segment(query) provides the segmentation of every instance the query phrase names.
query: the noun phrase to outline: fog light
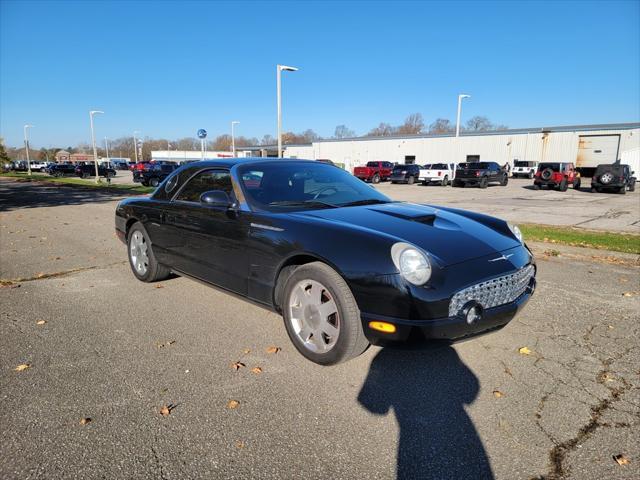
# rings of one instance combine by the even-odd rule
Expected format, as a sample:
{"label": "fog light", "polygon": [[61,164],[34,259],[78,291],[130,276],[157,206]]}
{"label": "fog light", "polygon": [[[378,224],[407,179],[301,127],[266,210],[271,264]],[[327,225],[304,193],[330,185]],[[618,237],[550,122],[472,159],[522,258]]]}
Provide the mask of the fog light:
{"label": "fog light", "polygon": [[372,321],[368,324],[371,329],[372,329],[385,333],[395,333],[396,331],[396,326],[392,324],[386,322],[378,321]]}
{"label": "fog light", "polygon": [[473,324],[478,321],[482,318],[482,306],[475,301],[471,301],[464,305],[462,311],[462,315],[465,319],[465,320],[469,325]]}

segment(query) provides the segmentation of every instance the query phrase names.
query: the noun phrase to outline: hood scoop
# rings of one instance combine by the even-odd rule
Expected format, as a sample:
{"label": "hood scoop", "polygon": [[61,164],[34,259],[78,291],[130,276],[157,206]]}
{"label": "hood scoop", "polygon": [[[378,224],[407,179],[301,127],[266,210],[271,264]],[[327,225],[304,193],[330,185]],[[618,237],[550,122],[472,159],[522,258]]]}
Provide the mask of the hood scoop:
{"label": "hood scoop", "polygon": [[371,209],[379,213],[398,218],[415,222],[424,224],[429,226],[433,226],[434,222],[437,218],[436,213],[426,214],[422,212],[413,215],[396,211],[377,209]]}

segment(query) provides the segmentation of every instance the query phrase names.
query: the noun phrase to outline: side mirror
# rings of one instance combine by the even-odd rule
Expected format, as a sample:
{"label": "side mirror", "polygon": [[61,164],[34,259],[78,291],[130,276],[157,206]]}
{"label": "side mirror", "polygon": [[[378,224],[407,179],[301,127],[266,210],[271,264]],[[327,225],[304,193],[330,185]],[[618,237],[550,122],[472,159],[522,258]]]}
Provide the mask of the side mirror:
{"label": "side mirror", "polygon": [[219,190],[212,190],[203,193],[200,197],[200,203],[211,206],[223,207],[227,208],[232,206],[232,202],[229,196],[225,191]]}

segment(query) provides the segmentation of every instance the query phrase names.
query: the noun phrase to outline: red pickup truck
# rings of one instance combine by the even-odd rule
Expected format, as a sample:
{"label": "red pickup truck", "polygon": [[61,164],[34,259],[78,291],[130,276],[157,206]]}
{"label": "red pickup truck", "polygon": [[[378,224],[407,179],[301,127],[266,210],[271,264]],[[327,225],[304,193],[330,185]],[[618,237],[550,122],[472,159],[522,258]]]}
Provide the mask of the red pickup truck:
{"label": "red pickup truck", "polygon": [[370,161],[364,166],[355,167],[354,172],[354,176],[364,181],[375,183],[382,181],[388,180],[391,176],[394,165],[393,163],[384,161]]}

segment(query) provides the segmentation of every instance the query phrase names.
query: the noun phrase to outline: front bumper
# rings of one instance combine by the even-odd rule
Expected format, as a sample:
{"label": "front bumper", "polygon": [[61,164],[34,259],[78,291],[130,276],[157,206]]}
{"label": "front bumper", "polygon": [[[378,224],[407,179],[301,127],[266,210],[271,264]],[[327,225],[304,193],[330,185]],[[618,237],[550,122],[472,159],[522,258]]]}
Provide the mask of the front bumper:
{"label": "front bumper", "polygon": [[440,183],[443,181],[443,177],[419,177],[419,181],[423,182],[434,183]]}
{"label": "front bumper", "polygon": [[[457,341],[491,332],[500,329],[508,324],[524,306],[532,296],[535,290],[536,281],[534,276],[525,292],[513,302],[491,308],[484,311],[480,319],[470,324],[463,317],[455,316],[432,320],[410,320],[361,312],[361,317],[364,331],[369,342],[375,345],[383,345],[396,342],[405,342],[411,340],[438,340]],[[372,329],[368,324],[373,321],[384,322],[394,325],[396,329],[394,333],[385,333]]]}
{"label": "front bumper", "polygon": [[390,181],[400,183],[407,183],[408,181],[408,177],[404,175],[400,175],[402,176],[392,176],[390,177]]}

